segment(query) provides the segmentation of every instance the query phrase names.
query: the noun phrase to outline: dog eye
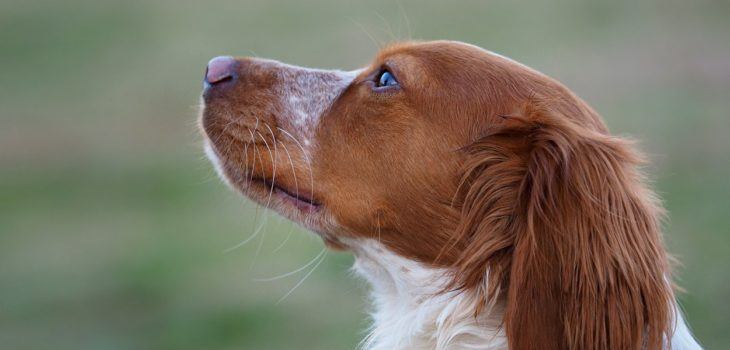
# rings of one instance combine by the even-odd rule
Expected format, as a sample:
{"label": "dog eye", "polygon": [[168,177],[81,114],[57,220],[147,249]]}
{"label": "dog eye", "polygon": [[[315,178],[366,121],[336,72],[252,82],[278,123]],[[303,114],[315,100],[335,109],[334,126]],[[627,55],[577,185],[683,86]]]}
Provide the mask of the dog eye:
{"label": "dog eye", "polygon": [[387,70],[383,70],[378,77],[376,86],[379,87],[384,87],[395,86],[399,85],[398,81],[395,78],[392,73]]}

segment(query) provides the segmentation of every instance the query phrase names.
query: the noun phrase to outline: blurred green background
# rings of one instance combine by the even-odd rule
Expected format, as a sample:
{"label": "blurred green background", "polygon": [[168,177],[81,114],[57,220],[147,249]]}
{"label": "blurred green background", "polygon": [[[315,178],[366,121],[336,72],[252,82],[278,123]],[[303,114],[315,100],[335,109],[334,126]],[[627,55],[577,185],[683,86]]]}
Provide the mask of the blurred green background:
{"label": "blurred green background", "polygon": [[[256,55],[308,66],[354,69],[368,62],[380,43],[405,38],[463,40],[508,55],[564,82],[601,112],[615,133],[637,137],[653,161],[650,171],[671,215],[666,227],[667,246],[683,263],[676,276],[688,292],[679,296],[696,335],[708,349],[730,349],[730,184],[730,1],[534,1],[290,1],[0,1],[0,349],[353,349],[366,328],[365,286],[348,272],[351,256],[329,252],[327,259],[295,292],[277,304],[305,273],[267,283],[254,280],[291,271],[305,264],[323,248],[320,240],[295,228],[283,248],[276,250],[293,229],[291,224],[257,209],[221,184],[202,155],[196,121],[201,81],[207,59],[219,54]],[[224,254],[265,221],[263,239]]]}

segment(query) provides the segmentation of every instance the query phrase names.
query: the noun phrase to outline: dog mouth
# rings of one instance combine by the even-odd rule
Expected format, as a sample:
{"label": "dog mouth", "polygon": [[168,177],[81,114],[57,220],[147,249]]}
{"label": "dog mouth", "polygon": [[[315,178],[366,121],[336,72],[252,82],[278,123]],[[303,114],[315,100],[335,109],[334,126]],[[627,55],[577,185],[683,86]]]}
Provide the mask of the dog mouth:
{"label": "dog mouth", "polygon": [[206,154],[213,164],[216,171],[223,180],[228,185],[253,201],[274,211],[286,218],[317,234],[325,243],[329,247],[336,250],[349,250],[347,244],[343,243],[333,231],[333,223],[320,194],[314,192],[313,179],[311,185],[302,187],[293,173],[282,176],[271,174],[251,174],[246,171],[246,166],[231,160],[224,155],[222,156],[210,139],[206,139],[205,146]]}
{"label": "dog mouth", "polygon": [[314,199],[312,194],[303,193],[297,190],[293,191],[287,187],[269,179],[261,178],[254,178],[250,180],[250,184],[254,186],[258,186],[262,188],[272,196],[276,196],[293,205],[300,210],[306,212],[313,212],[319,210],[321,207],[321,203],[315,199]]}

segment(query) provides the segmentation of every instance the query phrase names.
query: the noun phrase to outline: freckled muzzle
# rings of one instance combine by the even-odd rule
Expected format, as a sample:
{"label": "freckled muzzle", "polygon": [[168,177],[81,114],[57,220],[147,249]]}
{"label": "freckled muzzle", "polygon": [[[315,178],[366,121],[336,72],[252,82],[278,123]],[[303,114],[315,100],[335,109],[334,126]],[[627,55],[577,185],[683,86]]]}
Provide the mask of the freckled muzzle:
{"label": "freckled muzzle", "polygon": [[[269,60],[221,56],[212,59],[207,65],[203,84],[201,124],[220,174],[234,187],[252,199],[272,208],[287,216],[292,211],[309,214],[320,207],[323,201],[322,194],[317,192],[315,174],[317,169],[316,162],[312,160],[312,149],[316,143],[314,136],[319,120],[340,93],[355,77],[356,73],[316,70],[292,66]],[[295,221],[301,221],[301,217],[294,217]]]}

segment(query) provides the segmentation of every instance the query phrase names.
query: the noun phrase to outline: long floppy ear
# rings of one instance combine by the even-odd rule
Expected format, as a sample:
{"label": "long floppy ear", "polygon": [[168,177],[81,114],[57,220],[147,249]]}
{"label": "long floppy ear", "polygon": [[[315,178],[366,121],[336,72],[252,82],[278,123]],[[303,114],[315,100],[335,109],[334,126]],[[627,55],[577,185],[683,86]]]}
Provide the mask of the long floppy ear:
{"label": "long floppy ear", "polygon": [[479,290],[487,306],[499,300],[506,301],[504,324],[511,350],[534,349],[661,349],[669,338],[673,295],[668,279],[668,266],[659,231],[659,219],[662,211],[653,194],[645,186],[641,175],[636,168],[640,160],[625,141],[611,136],[592,125],[580,126],[577,121],[593,116],[575,117],[550,109],[548,104],[531,103],[522,113],[504,117],[503,122],[469,148],[462,204],[463,219],[456,234],[465,249],[457,262],[456,287]]}

